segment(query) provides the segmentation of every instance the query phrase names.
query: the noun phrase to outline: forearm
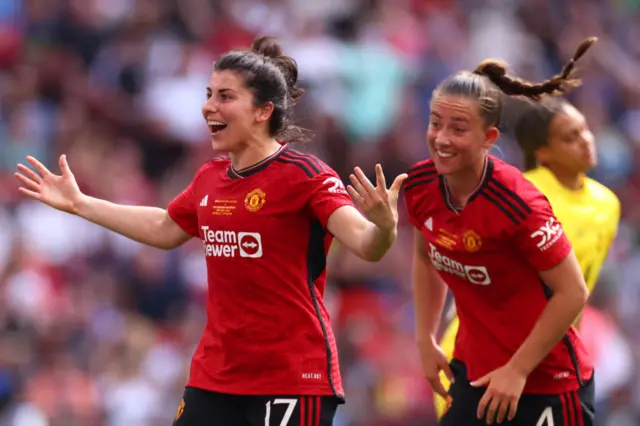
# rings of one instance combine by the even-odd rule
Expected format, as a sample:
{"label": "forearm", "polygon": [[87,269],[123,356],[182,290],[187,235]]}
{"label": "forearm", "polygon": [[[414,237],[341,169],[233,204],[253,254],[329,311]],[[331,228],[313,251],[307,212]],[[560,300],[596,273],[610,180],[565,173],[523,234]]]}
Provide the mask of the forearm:
{"label": "forearm", "polygon": [[377,262],[384,256],[391,247],[395,241],[397,236],[397,228],[386,229],[382,229],[371,222],[367,222],[366,226],[362,232],[360,252],[360,256],[365,260],[372,262]]}
{"label": "forearm", "polygon": [[162,232],[162,225],[167,215],[166,210],[155,207],[134,206],[120,205],[104,200],[86,196],[76,208],[76,214],[85,219],[98,225],[136,241],[154,247],[164,249],[174,248],[176,244],[166,232]]}
{"label": "forearm", "polygon": [[446,286],[436,272],[430,271],[428,266],[424,264],[430,260],[414,259],[413,276],[413,295],[416,324],[416,339],[419,344],[433,342],[435,341],[446,298]]}
{"label": "forearm", "polygon": [[525,374],[529,375],[549,353],[557,343],[561,340],[584,307],[587,296],[581,292],[568,292],[566,293],[555,293],[550,299],[534,327],[526,339],[510,360],[510,363]]}

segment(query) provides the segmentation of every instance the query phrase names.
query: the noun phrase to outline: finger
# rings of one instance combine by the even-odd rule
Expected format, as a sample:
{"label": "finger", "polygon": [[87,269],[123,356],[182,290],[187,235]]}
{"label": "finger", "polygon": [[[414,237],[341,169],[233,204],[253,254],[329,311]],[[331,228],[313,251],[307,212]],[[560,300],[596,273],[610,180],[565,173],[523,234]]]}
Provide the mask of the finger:
{"label": "finger", "polygon": [[477,380],[470,383],[472,387],[477,387],[486,386],[490,383],[491,377],[491,373],[490,373],[486,375]]}
{"label": "finger", "polygon": [[441,366],[441,367],[447,377],[451,383],[455,383],[455,379],[452,371],[449,364],[447,363]]}
{"label": "finger", "polygon": [[31,156],[27,156],[26,158],[28,162],[34,166],[43,177],[47,176],[45,175],[50,175],[51,173],[42,163],[35,158]]}
{"label": "finger", "polygon": [[509,405],[508,420],[510,421],[514,419],[516,415],[519,401],[518,398],[513,398],[510,403]]}
{"label": "finger", "polygon": [[429,379],[429,382],[432,389],[435,393],[439,395],[446,400],[449,396],[447,391],[442,383],[439,378],[435,378],[437,379]]}
{"label": "finger", "polygon": [[402,174],[398,176],[397,176],[391,186],[390,191],[398,193],[400,190],[404,181],[407,179],[408,175],[406,174]]}
{"label": "finger", "polygon": [[21,193],[29,197],[40,201],[41,199],[40,193],[32,191],[22,187],[19,187],[18,190]]}
{"label": "finger", "polygon": [[42,183],[42,178],[36,173],[33,170],[22,164],[17,164],[17,168],[21,173],[23,175],[38,183]]}
{"label": "finger", "polygon": [[39,190],[40,185],[36,182],[29,178],[19,173],[15,173],[14,175],[20,182],[34,190]]}
{"label": "finger", "polygon": [[347,191],[354,201],[358,205],[362,208],[364,207],[364,200],[358,193],[351,185],[347,185]]}
{"label": "finger", "polygon": [[486,424],[490,425],[494,422],[496,414],[501,407],[502,403],[501,398],[494,396],[492,399],[491,403],[490,403],[486,413]]}
{"label": "finger", "polygon": [[377,188],[386,191],[387,189],[386,183],[386,179],[384,175],[382,167],[380,164],[376,164],[375,168]]}
{"label": "finger", "polygon": [[349,178],[353,186],[359,195],[363,200],[363,202],[366,198],[370,198],[367,191],[362,184],[354,174],[350,174]]}
{"label": "finger", "polygon": [[358,179],[362,184],[363,186],[368,192],[373,193],[375,192],[375,188],[371,182],[366,176],[362,170],[358,167],[357,167],[353,170],[355,170],[355,174]]}
{"label": "finger", "polygon": [[71,172],[68,164],[66,155],[64,154],[60,156],[59,163],[60,168],[63,176],[71,174]]}
{"label": "finger", "polygon": [[484,416],[488,406],[491,402],[492,398],[492,392],[488,390],[488,391],[485,392],[478,405],[477,412],[477,418],[481,420]]}

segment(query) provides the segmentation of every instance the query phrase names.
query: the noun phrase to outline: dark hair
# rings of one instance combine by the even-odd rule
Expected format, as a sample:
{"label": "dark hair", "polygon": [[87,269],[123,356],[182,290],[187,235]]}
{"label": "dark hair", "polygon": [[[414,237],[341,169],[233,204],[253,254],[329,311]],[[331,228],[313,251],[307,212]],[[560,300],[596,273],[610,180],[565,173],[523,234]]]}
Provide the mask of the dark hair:
{"label": "dark hair", "polygon": [[260,106],[270,102],[275,106],[269,121],[269,131],[271,136],[276,137],[284,142],[301,141],[306,141],[308,137],[306,131],[300,127],[292,124],[293,120],[293,109],[304,93],[304,89],[296,87],[298,76],[298,69],[296,61],[292,58],[283,54],[282,48],[276,37],[266,36],[260,36],[255,38],[250,50],[233,50],[223,55],[214,65],[214,71],[220,71],[229,70],[237,72],[242,76],[246,87],[250,89],[254,97],[254,105]]}
{"label": "dark hair", "polygon": [[516,121],[514,128],[514,133],[516,140],[523,152],[525,161],[524,168],[526,171],[536,168],[538,164],[535,153],[540,148],[548,144],[551,123],[555,116],[562,113],[563,108],[571,104],[562,97],[554,97],[545,99],[540,102],[533,104],[524,105]]}
{"label": "dark hair", "polygon": [[573,57],[563,68],[561,73],[541,83],[532,83],[507,75],[508,64],[502,60],[490,59],[482,61],[473,72],[464,71],[453,75],[445,80],[435,89],[433,98],[440,94],[458,95],[478,100],[481,116],[486,126],[498,126],[502,113],[502,95],[523,97],[535,101],[541,101],[544,95],[559,95],[569,92],[580,84],[580,80],[572,77],[575,64],[597,40],[594,36],[583,41],[576,51]]}

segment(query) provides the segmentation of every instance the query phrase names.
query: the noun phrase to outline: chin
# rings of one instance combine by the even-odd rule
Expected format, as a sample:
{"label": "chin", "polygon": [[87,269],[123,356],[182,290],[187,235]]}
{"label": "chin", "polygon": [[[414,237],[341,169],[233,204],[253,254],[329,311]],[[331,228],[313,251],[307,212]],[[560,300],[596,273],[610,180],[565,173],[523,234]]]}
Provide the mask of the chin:
{"label": "chin", "polygon": [[223,139],[218,138],[214,136],[211,136],[211,145],[214,152],[221,153],[227,153],[232,151],[233,144]]}

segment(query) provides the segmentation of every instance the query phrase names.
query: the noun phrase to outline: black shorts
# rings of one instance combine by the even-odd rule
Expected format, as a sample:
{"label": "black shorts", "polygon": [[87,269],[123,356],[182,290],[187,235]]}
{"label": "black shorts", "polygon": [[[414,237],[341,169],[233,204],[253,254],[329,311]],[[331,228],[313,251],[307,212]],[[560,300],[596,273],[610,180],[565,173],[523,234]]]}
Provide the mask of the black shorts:
{"label": "black shorts", "polygon": [[[504,420],[500,425],[519,426],[594,426],[594,383],[593,378],[576,391],[558,395],[523,394],[519,401],[516,417],[511,422]],[[486,425],[486,419],[477,419],[477,408],[486,388],[475,388],[471,386],[468,379],[465,365],[454,359],[451,363],[451,368],[456,382],[451,385],[449,392],[452,398],[452,404],[440,421],[440,426],[475,426]]]}
{"label": "black shorts", "polygon": [[173,426],[180,426],[331,426],[338,406],[344,400],[333,396],[254,396],[225,394],[187,387],[177,411]]}

